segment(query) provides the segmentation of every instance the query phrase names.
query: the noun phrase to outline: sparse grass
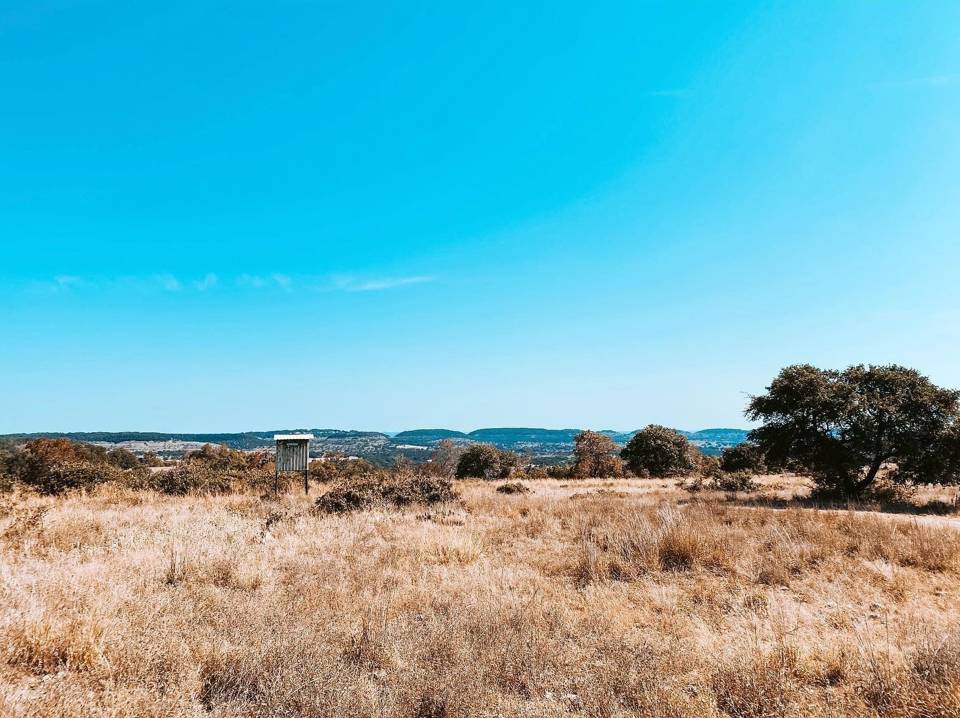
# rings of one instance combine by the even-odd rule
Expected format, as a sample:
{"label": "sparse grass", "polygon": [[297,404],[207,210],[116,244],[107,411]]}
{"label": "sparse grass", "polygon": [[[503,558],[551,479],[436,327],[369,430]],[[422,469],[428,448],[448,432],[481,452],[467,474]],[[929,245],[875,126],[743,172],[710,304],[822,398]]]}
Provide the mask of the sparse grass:
{"label": "sparse grass", "polygon": [[739,507],[704,492],[695,501],[669,481],[580,482],[565,488],[552,481],[529,481],[534,493],[503,497],[482,481],[458,484],[463,501],[397,509],[383,503],[343,514],[319,514],[298,494],[263,501],[254,494],[180,497],[103,488],[84,496],[60,498],[19,496],[0,513],[0,715],[35,718],[85,716],[630,716],[942,718],[960,717],[960,532],[898,517]]}

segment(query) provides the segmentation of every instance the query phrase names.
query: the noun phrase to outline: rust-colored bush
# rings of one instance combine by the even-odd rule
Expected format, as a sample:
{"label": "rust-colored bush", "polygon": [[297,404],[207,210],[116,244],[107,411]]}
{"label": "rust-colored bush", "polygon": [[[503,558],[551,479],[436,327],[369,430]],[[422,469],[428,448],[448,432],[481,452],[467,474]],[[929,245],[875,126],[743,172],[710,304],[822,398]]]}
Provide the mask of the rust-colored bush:
{"label": "rust-colored bush", "polygon": [[356,510],[379,507],[400,507],[416,504],[426,505],[456,500],[460,497],[454,489],[450,480],[439,477],[415,474],[413,475],[375,475],[346,480],[336,485],[318,498],[315,503],[315,509],[321,513],[342,513]]}

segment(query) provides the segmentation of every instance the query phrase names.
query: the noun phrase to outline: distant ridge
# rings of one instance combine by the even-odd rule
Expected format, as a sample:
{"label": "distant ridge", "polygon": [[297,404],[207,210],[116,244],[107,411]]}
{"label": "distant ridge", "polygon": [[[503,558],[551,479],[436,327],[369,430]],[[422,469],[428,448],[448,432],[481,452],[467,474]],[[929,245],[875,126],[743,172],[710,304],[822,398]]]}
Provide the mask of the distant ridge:
{"label": "distant ridge", "polygon": [[[272,447],[274,433],[309,432],[315,437],[312,447],[314,454],[339,454],[364,458],[377,463],[388,464],[400,455],[422,460],[442,440],[452,440],[459,444],[488,443],[529,455],[545,463],[557,463],[567,460],[573,451],[574,438],[582,429],[550,429],[530,427],[498,427],[477,429],[467,433],[443,428],[406,430],[391,436],[384,432],[296,427],[271,430],[233,433],[205,433],[123,432],[43,432],[0,436],[17,442],[41,437],[66,438],[78,441],[123,446],[137,452],[153,451],[161,454],[178,455],[205,443],[222,444],[236,449],[251,450]],[[711,428],[691,432],[678,430],[704,453],[717,455],[725,448],[746,441],[748,430],[732,428]],[[618,444],[623,445],[637,432],[604,431]]]}

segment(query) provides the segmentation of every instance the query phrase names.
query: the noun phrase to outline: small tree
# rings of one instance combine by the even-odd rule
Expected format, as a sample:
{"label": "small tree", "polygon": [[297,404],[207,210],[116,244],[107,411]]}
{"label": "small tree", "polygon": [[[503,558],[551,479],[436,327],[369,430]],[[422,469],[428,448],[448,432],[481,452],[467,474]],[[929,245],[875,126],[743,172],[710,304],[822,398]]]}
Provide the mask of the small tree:
{"label": "small tree", "polygon": [[112,465],[122,469],[132,469],[137,468],[142,464],[132,452],[122,448],[115,448],[107,451],[107,461]]}
{"label": "small tree", "polygon": [[465,450],[458,461],[456,472],[456,478],[472,478],[495,479],[507,478],[518,463],[519,457],[512,452],[503,450],[491,444],[475,444]]}
{"label": "small tree", "polygon": [[958,432],[958,392],[937,387],[915,370],[900,366],[853,366],[843,371],[822,370],[808,364],[785,367],[767,388],[767,393],[751,399],[745,415],[764,424],[749,435],[773,464],[794,464],[809,472],[823,492],[856,497],[872,484],[885,463],[895,463],[899,468],[890,477],[898,481],[933,482],[955,481],[960,467],[960,451],[953,453],[953,447],[960,447]]}
{"label": "small tree", "polygon": [[698,453],[686,438],[674,430],[658,425],[649,425],[633,436],[621,453],[628,466],[634,473],[662,477],[684,475],[694,471],[698,465]]}
{"label": "small tree", "polygon": [[763,451],[758,445],[752,442],[744,442],[735,446],[729,447],[723,450],[720,461],[720,468],[726,472],[732,472],[745,471],[753,473],[764,473],[766,469],[765,459]]}
{"label": "small tree", "polygon": [[437,445],[430,457],[430,461],[436,474],[450,478],[456,475],[458,463],[465,450],[449,439],[442,439]]}
{"label": "small tree", "polygon": [[121,471],[108,462],[106,450],[101,447],[76,442],[63,438],[54,439],[40,438],[26,442],[9,460],[10,473],[22,482],[46,494],[57,494],[72,489],[87,487],[123,476]]}
{"label": "small tree", "polygon": [[609,436],[595,431],[584,431],[575,436],[573,475],[577,477],[620,477],[623,473],[622,460],[616,455],[617,446]]}

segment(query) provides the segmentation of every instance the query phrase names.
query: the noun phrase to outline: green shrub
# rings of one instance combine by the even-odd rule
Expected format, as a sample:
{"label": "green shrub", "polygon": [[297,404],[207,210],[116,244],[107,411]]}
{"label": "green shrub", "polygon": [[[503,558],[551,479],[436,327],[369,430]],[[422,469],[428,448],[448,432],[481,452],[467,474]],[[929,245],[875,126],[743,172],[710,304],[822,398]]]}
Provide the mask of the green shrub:
{"label": "green shrub", "polygon": [[458,461],[456,472],[456,478],[478,478],[490,480],[508,478],[520,460],[516,454],[499,448],[491,444],[475,444],[466,449]]}
{"label": "green shrub", "polygon": [[745,442],[738,445],[724,449],[720,461],[720,468],[726,472],[748,471],[756,474],[765,473],[767,469],[763,450],[758,445],[751,442]]}
{"label": "green shrub", "polygon": [[650,425],[633,436],[621,453],[621,457],[626,461],[628,466],[635,474],[662,477],[685,475],[696,470],[698,462],[698,452],[684,436],[673,430],[659,425]]}
{"label": "green shrub", "polygon": [[712,484],[718,490],[731,492],[756,490],[757,486],[752,473],[748,471],[738,471],[734,472],[721,472],[712,478]]}
{"label": "green shrub", "polygon": [[123,448],[115,448],[108,451],[106,455],[107,462],[114,466],[123,469],[134,469],[140,467],[141,463],[133,453]]}

